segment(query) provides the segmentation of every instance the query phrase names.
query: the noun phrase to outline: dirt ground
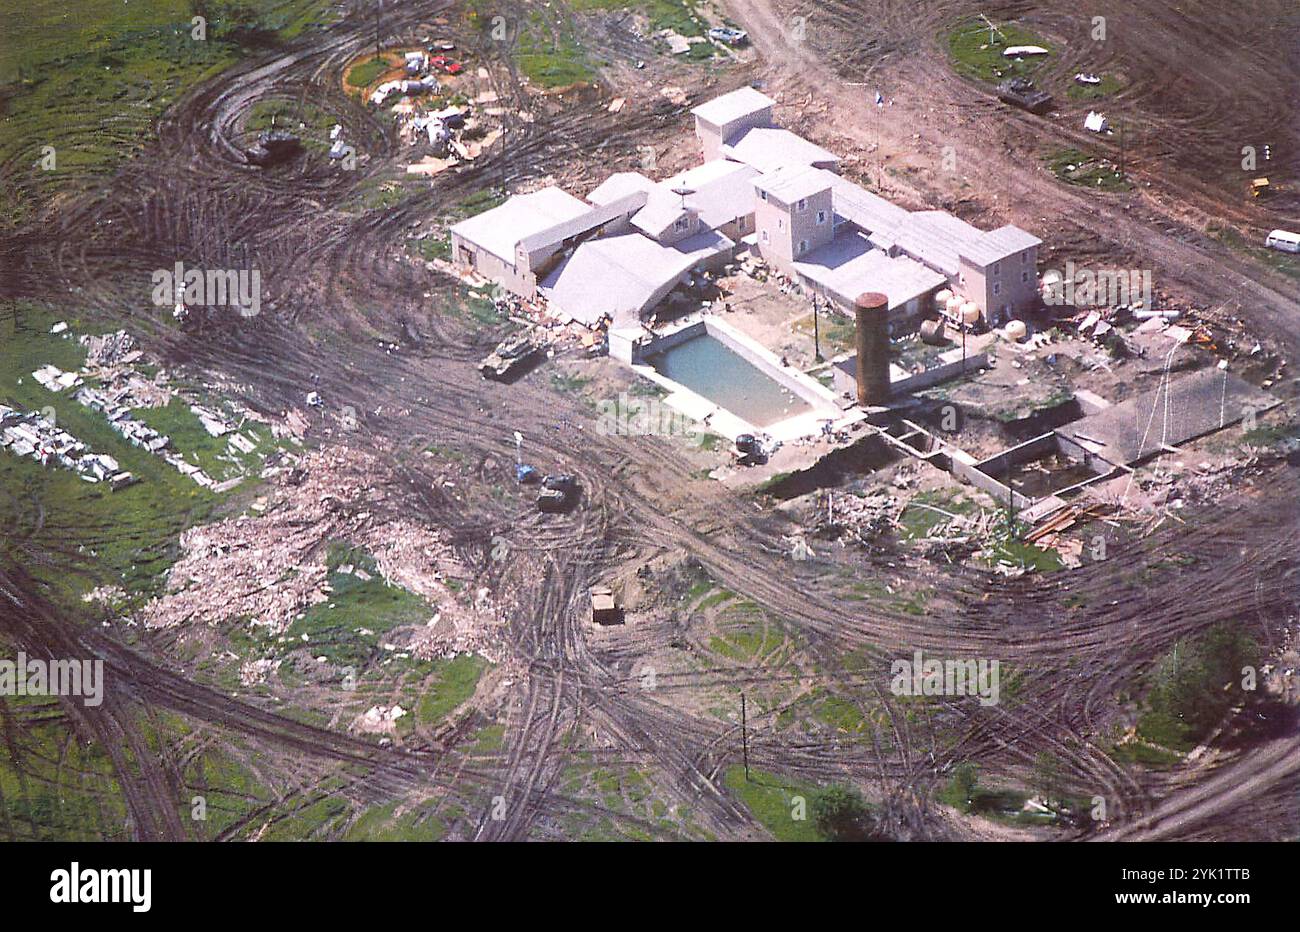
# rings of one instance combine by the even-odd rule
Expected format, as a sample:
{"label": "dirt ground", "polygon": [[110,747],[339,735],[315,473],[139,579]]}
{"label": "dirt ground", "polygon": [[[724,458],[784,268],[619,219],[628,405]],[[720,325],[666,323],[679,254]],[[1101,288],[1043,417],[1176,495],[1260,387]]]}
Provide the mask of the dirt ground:
{"label": "dirt ground", "polygon": [[[1176,469],[1185,507],[1073,533],[1110,535],[1109,557],[1065,570],[1008,577],[899,540],[898,523],[925,535],[935,526],[905,509],[918,498],[988,531],[997,509],[931,466],[868,452],[833,482],[783,501],[708,479],[726,452],[593,430],[596,404],[632,387],[607,362],[564,351],[511,385],[481,380],[474,365],[506,333],[506,321],[475,319],[462,286],[409,259],[405,239],[486,189],[523,190],[549,177],[581,194],[614,170],[638,167],[651,139],[660,175],[696,161],[687,107],[738,84],[761,81],[782,122],[852,159],[847,170],[906,206],[948,208],[986,228],[1015,221],[1046,240],[1045,258],[1152,267],[1169,300],[1202,310],[1220,338],[1292,352],[1300,285],[1206,235],[1210,221],[1250,234],[1294,220],[1296,202],[1286,192],[1266,205],[1244,199],[1231,166],[1243,141],[1276,137],[1277,177],[1295,179],[1294,91],[1280,1],[1243,15],[1231,8],[1103,3],[1114,40],[1084,45],[1082,11],[1054,2],[1022,17],[1061,49],[1049,74],[1116,69],[1129,80],[1116,105],[1132,122],[1132,193],[1099,193],[1063,186],[1040,164],[1043,149],[1098,143],[1077,129],[1086,103],[1071,101],[1049,120],[1009,111],[947,67],[940,36],[974,7],[954,2],[791,5],[731,0],[724,11],[752,35],[753,51],[691,66],[658,54],[634,21],[601,13],[574,25],[603,67],[598,85],[542,94],[450,4],[424,0],[389,11],[394,43],[409,44],[437,16],[503,104],[504,142],[463,168],[375,194],[403,177],[410,150],[339,82],[344,69],[375,40],[367,7],[350,3],[338,24],[258,55],[197,87],[167,110],[148,153],[107,178],[75,176],[39,224],[0,239],[4,297],[78,301],[109,329],[124,326],[176,371],[224,390],[279,423],[317,390],[325,407],[305,421],[307,443],[366,451],[373,486],[345,511],[352,522],[377,498],[374,546],[424,538],[466,575],[468,605],[482,605],[497,661],[460,718],[396,746],[347,732],[354,719],[237,695],[188,668],[171,628],[131,636],[81,623],[22,567],[86,568],[50,528],[14,533],[24,560],[0,564],[0,588],[23,597],[30,612],[1,612],[6,636],[22,648],[71,651],[88,643],[118,671],[106,702],[76,726],[107,749],[137,838],[189,838],[175,814],[179,755],[145,753],[144,716],[166,710],[220,742],[248,742],[259,770],[305,801],[346,771],[350,825],[370,806],[437,798],[457,837],[486,840],[584,836],[742,839],[771,833],[726,781],[740,754],[736,708],[742,689],[755,708],[750,751],[755,767],[810,785],[849,781],[865,791],[893,838],[1003,838],[997,822],[962,814],[939,799],[956,764],[975,760],[992,781],[1033,790],[1035,759],[1052,757],[1072,795],[1106,797],[1109,822],[1032,829],[1035,837],[1272,837],[1275,824],[1292,824],[1300,734],[1292,728],[1163,770],[1135,765],[1115,743],[1133,711],[1119,700],[1177,643],[1222,623],[1246,624],[1268,651],[1295,650],[1284,634],[1295,613],[1296,473],[1277,451],[1250,461],[1226,447],[1213,483],[1199,480],[1199,447]],[[310,156],[270,173],[247,166],[237,148],[248,108],[266,95],[307,96],[335,118],[366,157],[354,174]],[[214,267],[256,261],[271,292],[260,317],[206,314],[182,330],[146,306],[140,283],[179,251]],[[941,657],[996,657],[1018,673],[1015,699],[991,710],[958,696],[919,705],[889,692],[889,663],[920,648]],[[799,300],[736,280],[733,319],[802,366],[812,363]],[[1112,403],[1153,376],[1150,355],[1103,376],[1079,361],[1094,350],[1063,342],[1055,365]],[[570,471],[583,489],[577,508],[543,515],[513,477],[517,454],[546,472]],[[828,494],[840,495],[889,532],[817,528]],[[589,589],[604,583],[619,592],[626,624],[594,626]],[[187,626],[222,604],[221,579],[206,586]],[[418,578],[437,579],[435,557],[407,552]],[[1164,477],[1135,479],[1154,501],[1170,501]],[[368,721],[383,732],[397,700],[385,695]],[[623,790],[601,793],[594,766],[615,774]],[[1021,371],[1052,380],[1039,350]],[[787,27],[796,12],[809,14],[806,41]],[[943,146],[955,147],[958,171],[940,171]],[[504,819],[487,815],[496,797],[508,800]],[[537,5],[511,2],[505,12],[524,17]],[[1010,378],[1001,358],[989,378]]]}

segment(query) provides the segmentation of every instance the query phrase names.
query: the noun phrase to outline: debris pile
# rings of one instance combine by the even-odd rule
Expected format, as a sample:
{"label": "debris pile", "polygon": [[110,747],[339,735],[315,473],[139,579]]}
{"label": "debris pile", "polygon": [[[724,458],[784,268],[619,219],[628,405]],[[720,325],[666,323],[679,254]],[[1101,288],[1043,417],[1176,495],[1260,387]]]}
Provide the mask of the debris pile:
{"label": "debris pile", "polygon": [[16,455],[29,457],[47,466],[53,463],[76,472],[83,480],[94,483],[108,481],[114,490],[130,485],[136,481],[130,472],[123,471],[116,460],[109,455],[91,453],[84,443],[68,432],[57,427],[53,421],[36,412],[24,412],[0,403],[0,448],[7,448]]}
{"label": "debris pile", "polygon": [[[493,659],[495,608],[489,595],[482,594],[468,606],[449,596],[448,577],[469,577],[440,533],[404,518],[380,517],[405,511],[398,503],[389,501],[383,468],[373,454],[335,446],[300,456],[291,468],[277,465],[273,489],[252,515],[243,515],[185,531],[180,540],[182,555],[169,572],[166,592],[146,604],[141,614],[146,627],[163,628],[200,621],[212,625],[249,619],[273,635],[282,635],[302,611],[329,598],[328,572],[323,553],[328,542],[343,541],[370,552],[384,581],[404,587],[437,607],[426,624],[388,637],[424,660],[458,651],[473,651]],[[250,679],[265,675],[265,670],[249,667],[245,672]]]}

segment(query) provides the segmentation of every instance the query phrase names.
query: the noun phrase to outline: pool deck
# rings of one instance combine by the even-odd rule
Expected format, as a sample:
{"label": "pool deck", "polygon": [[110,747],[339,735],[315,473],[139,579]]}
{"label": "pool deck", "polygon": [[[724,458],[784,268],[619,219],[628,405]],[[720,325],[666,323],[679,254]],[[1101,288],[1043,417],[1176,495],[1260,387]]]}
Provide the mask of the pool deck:
{"label": "pool deck", "polygon": [[763,346],[714,315],[692,315],[658,331],[654,342],[640,351],[641,358],[663,351],[676,343],[705,332],[734,351],[766,376],[789,390],[810,406],[811,410],[764,427],[757,427],[711,400],[662,375],[651,366],[640,362],[633,362],[632,369],[670,392],[663,402],[689,418],[707,426],[711,431],[734,441],[741,434],[767,435],[783,443],[820,434],[828,420],[836,431],[865,419],[866,413],[857,408],[844,410],[836,396],[816,379],[792,367],[782,365],[781,360]]}

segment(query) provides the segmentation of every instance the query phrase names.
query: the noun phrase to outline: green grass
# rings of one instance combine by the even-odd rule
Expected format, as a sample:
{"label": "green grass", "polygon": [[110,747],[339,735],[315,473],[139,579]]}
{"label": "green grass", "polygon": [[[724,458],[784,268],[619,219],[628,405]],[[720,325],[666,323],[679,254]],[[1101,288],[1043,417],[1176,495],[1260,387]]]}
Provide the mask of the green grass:
{"label": "green grass", "polygon": [[548,21],[540,11],[534,11],[523,25],[514,46],[514,56],[519,68],[530,82],[544,88],[558,88],[593,81],[596,76],[595,66],[578,40],[571,22],[565,17]]}
{"label": "green grass", "polygon": [[1123,82],[1113,75],[1101,74],[1101,84],[1093,85],[1080,84],[1072,79],[1071,85],[1067,91],[1067,96],[1076,100],[1097,100],[1109,97],[1119,92],[1124,87]]}
{"label": "green grass", "polygon": [[1065,148],[1046,155],[1043,159],[1048,168],[1059,180],[1072,185],[1107,191],[1127,191],[1132,186],[1118,170],[1118,166],[1106,159],[1085,153],[1075,148]]}
{"label": "green grass", "polygon": [[917,495],[902,512],[899,518],[902,529],[901,539],[905,541],[926,538],[937,528],[953,520],[943,512],[960,517],[978,513],[980,507],[971,499],[949,491],[940,490],[923,492]]}
{"label": "green grass", "polygon": [[[433,612],[424,600],[404,589],[386,584],[377,574],[373,559],[363,551],[350,548],[345,544],[337,542],[331,546],[327,559],[329,569],[328,582],[333,589],[328,600],[311,606],[285,632],[286,639],[293,647],[304,646],[314,658],[322,656],[332,665],[354,667],[359,673],[379,658],[381,636],[394,629],[406,625],[425,624]],[[364,581],[353,574],[342,574],[336,569],[345,562],[368,572],[373,578]],[[308,641],[302,641],[302,634],[308,635]]]}
{"label": "green grass", "polygon": [[394,802],[386,805],[371,807],[352,823],[344,837],[346,841],[362,842],[393,841],[405,842],[438,841],[446,835],[446,827],[442,819],[432,813],[436,805],[430,804],[407,809],[398,816],[397,811],[402,804]]}
{"label": "green grass", "polygon": [[231,434],[216,438],[208,433],[197,416],[191,411],[189,402],[177,396],[164,407],[133,409],[132,416],[170,438],[173,447],[187,461],[198,466],[210,477],[218,482],[237,476],[257,476],[265,458],[278,447],[268,427],[247,425],[235,433],[240,433],[256,446],[247,455],[229,446]]}
{"label": "green grass", "polygon": [[[90,562],[86,575],[69,574],[55,567],[33,567],[39,575],[71,600],[96,585],[116,584],[130,592],[151,593],[161,584],[161,575],[178,557],[176,539],[185,528],[208,519],[218,499],[151,453],[133,446],[111,429],[103,417],[73,400],[69,392],[52,394],[31,378],[31,371],[49,361],[63,369],[78,369],[84,360],[84,349],[73,339],[47,333],[55,320],[66,319],[72,332],[96,332],[73,315],[59,315],[29,304],[0,304],[0,401],[29,410],[53,408],[59,425],[87,444],[93,452],[109,454],[142,481],[114,493],[105,483],[88,484],[71,471],[0,451],[0,488],[8,493],[0,503],[0,552],[26,533],[34,533],[37,541],[53,548],[83,548]],[[38,514],[43,524],[35,531]]]}
{"label": "green grass", "polygon": [[1277,271],[1295,278],[1300,278],[1300,255],[1282,252],[1264,247],[1262,244],[1252,244],[1231,228],[1212,224],[1207,230],[1210,236],[1242,254],[1250,257]]}
{"label": "green grass", "polygon": [[253,133],[273,129],[287,130],[299,134],[303,147],[311,151],[326,152],[330,146],[328,132],[337,121],[333,115],[311,104],[298,101],[292,102],[284,100],[259,100],[251,106],[244,130]]}
{"label": "green grass", "polygon": [[483,658],[470,654],[462,654],[450,659],[441,659],[434,662],[434,686],[422,696],[416,708],[416,720],[425,724],[432,724],[440,722],[472,696],[487,663]]}
{"label": "green grass", "polygon": [[[977,80],[995,83],[1012,77],[1033,75],[1052,56],[1053,48],[1047,41],[1015,23],[995,22],[1000,32],[994,33],[990,43],[990,28],[981,19],[963,21],[947,35],[947,44],[950,58],[957,73]],[[1002,53],[1006,47],[1032,44],[1048,49],[1049,55],[1017,60],[1004,58]]]}
{"label": "green grass", "polygon": [[569,5],[575,12],[589,12],[599,10],[618,10],[633,9],[645,13],[654,31],[662,29],[670,29],[684,36],[703,36],[707,28],[704,20],[698,16],[692,4],[678,0],[570,0]]}
{"label": "green grass", "polygon": [[[812,802],[817,786],[751,768],[750,780],[746,781],[743,765],[733,765],[724,773],[724,785],[778,841],[809,842],[823,841],[812,820]],[[795,797],[803,797],[805,819],[799,820],[794,818]]]}
{"label": "green grass", "polygon": [[[8,97],[0,117],[0,162],[15,167],[0,182],[0,223],[18,223],[31,216],[39,199],[63,189],[70,179],[88,173],[104,173],[140,151],[150,142],[150,124],[186,90],[232,65],[245,54],[241,43],[249,33],[238,31],[230,0],[206,0],[209,11],[206,41],[192,39],[190,0],[79,0],[74,13],[63,0],[36,0],[24,6],[21,15],[9,15],[0,42],[0,88]],[[255,27],[263,41],[285,41],[334,16],[325,0],[242,0],[242,8],[256,15],[243,25]],[[37,167],[47,145],[55,148],[56,166],[52,172]]]}
{"label": "green grass", "polygon": [[378,79],[381,75],[395,67],[385,56],[371,58],[352,67],[346,76],[346,83],[350,86],[356,88],[365,88]]}

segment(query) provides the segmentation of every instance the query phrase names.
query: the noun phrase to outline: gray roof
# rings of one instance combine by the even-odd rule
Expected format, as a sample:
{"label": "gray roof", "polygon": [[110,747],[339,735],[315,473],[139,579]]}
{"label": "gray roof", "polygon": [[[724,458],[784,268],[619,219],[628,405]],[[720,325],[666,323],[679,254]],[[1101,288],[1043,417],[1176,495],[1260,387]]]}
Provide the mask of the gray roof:
{"label": "gray roof", "polygon": [[775,101],[751,87],[746,86],[720,96],[692,109],[692,114],[710,124],[720,127],[775,105]]}
{"label": "gray roof", "polygon": [[691,189],[695,192],[686,196],[686,204],[697,209],[702,223],[707,227],[715,229],[740,217],[753,213],[755,196],[750,180],[758,175],[758,171],[751,166],[725,159],[715,159],[666,180],[660,184],[669,190],[682,187]]}
{"label": "gray roof", "polygon": [[753,187],[774,197],[780,202],[788,205],[832,188],[834,173],[802,164],[783,165],[764,173],[754,180]]}
{"label": "gray roof", "polygon": [[833,190],[833,204],[836,213],[870,233],[886,237],[893,228],[907,219],[910,215],[908,211],[832,172],[826,172],[830,177]]}
{"label": "gray roof", "polygon": [[517,246],[530,254],[539,251],[553,250],[569,238],[577,236],[602,225],[620,216],[637,210],[646,204],[647,193],[642,191],[633,191],[625,196],[588,210],[583,214],[553,225],[520,239]]}
{"label": "gray roof", "polygon": [[949,275],[957,275],[960,267],[960,256],[964,248],[972,247],[984,234],[978,229],[951,215],[941,211],[923,211],[912,213],[889,233],[902,250],[943,271]]}
{"label": "gray roof", "polygon": [[450,232],[471,243],[513,264],[516,246],[521,240],[589,212],[592,207],[557,187],[552,186],[527,194],[515,195],[501,205],[460,222],[452,227]]}
{"label": "gray roof", "polygon": [[619,317],[638,315],[664,296],[696,263],[735,246],[730,240],[711,230],[691,236],[673,246],[664,246],[639,233],[627,233],[588,241],[582,244],[546,278],[541,287],[548,300],[563,313],[590,326],[605,315]]}
{"label": "gray roof", "polygon": [[618,172],[611,175],[602,183],[587,195],[587,200],[593,204],[604,205],[636,191],[649,191],[655,187],[655,182],[639,172]]}
{"label": "gray roof", "polygon": [[888,297],[890,309],[903,305],[910,300],[940,287],[947,281],[944,277],[916,261],[903,257],[891,257],[874,247],[865,233],[844,231],[831,242],[820,247],[794,263],[797,271],[819,285],[842,303],[850,304],[863,292],[883,292]]}
{"label": "gray roof", "polygon": [[729,157],[753,166],[764,173],[784,165],[838,164],[840,160],[837,155],[785,129],[773,127],[752,127],[735,134],[723,147],[723,153]]}
{"label": "gray roof", "polygon": [[1013,225],[1006,225],[993,231],[983,234],[977,242],[961,250],[962,255],[975,264],[987,266],[1032,247],[1041,246],[1042,240]]}
{"label": "gray roof", "polygon": [[656,186],[648,192],[646,203],[632,218],[632,225],[652,236],[657,236],[683,215],[695,209],[683,206],[682,197],[660,186]]}
{"label": "gray roof", "polygon": [[1212,367],[1148,389],[1108,408],[1058,429],[1057,433],[1071,438],[1093,450],[1112,464],[1125,465],[1159,452],[1164,444],[1174,446],[1238,422],[1247,408],[1262,412],[1279,404],[1279,400],[1226,371]]}

